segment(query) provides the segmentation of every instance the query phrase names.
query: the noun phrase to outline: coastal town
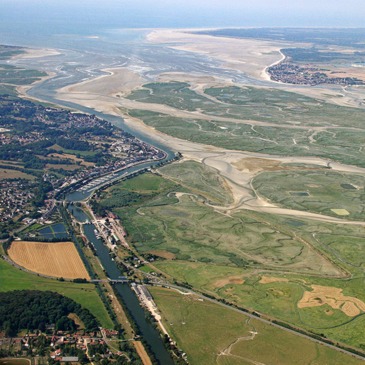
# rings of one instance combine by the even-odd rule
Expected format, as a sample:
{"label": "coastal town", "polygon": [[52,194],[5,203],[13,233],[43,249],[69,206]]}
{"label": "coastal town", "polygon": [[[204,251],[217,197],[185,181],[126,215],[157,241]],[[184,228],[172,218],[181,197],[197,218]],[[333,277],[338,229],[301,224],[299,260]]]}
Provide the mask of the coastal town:
{"label": "coastal town", "polygon": [[354,85],[364,85],[363,81],[354,77],[336,77],[332,75],[326,70],[320,69],[311,65],[297,65],[285,59],[285,60],[268,68],[268,72],[272,81],[294,84],[314,86],[322,84],[347,86]]}
{"label": "coastal town", "polygon": [[[74,226],[76,219],[70,215],[71,222],[67,223],[67,219],[62,214],[62,203],[66,195],[76,191],[86,194],[91,194],[106,185],[118,181],[128,169],[143,164],[151,166],[167,158],[166,153],[105,121],[93,115],[82,114],[58,109],[10,96],[0,96],[0,182],[1,186],[0,203],[0,222],[3,242],[22,239],[41,242],[75,240],[75,233],[80,234],[87,252],[87,247],[95,254],[95,249],[91,240]],[[138,357],[148,357],[141,342],[132,343],[139,338],[132,334],[127,340],[122,336],[120,330],[99,328],[98,332],[72,331],[56,330],[54,324],[48,323],[45,329],[20,333],[15,336],[10,336],[5,332],[0,334],[0,354],[7,356],[24,356],[36,358],[36,364],[93,363],[139,363]],[[110,212],[107,217],[96,217],[88,223],[94,222],[96,238],[100,239],[115,258],[117,254],[117,244],[129,250],[125,232],[117,216]],[[126,260],[126,266],[131,274],[144,262],[138,258],[131,265]],[[26,272],[30,271],[5,256],[3,258],[14,267]],[[114,301],[112,291],[107,294],[108,300]],[[109,282],[128,282],[127,276],[126,279]],[[102,283],[101,279],[96,279],[95,284]],[[140,172],[137,168],[133,174]],[[176,352],[175,346],[170,344]]]}
{"label": "coastal town", "polygon": [[[0,221],[3,233],[10,227],[20,228],[22,224],[28,224],[29,220],[48,213],[44,201],[51,201],[63,191],[68,191],[68,187],[85,186],[83,189],[90,191],[114,178],[114,173],[142,163],[163,160],[166,156],[165,152],[140,140],[134,136],[93,115],[83,114],[41,105],[17,97],[0,96],[0,181],[3,189],[0,198]],[[52,202],[48,207],[53,208]]]}

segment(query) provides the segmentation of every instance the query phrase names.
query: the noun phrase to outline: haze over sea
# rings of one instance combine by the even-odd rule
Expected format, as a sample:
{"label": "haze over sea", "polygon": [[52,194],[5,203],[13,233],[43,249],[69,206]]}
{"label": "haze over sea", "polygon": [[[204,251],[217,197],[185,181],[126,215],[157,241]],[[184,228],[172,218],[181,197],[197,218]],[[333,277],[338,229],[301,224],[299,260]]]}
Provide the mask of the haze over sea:
{"label": "haze over sea", "polygon": [[2,0],[0,16],[0,42],[26,45],[56,47],[55,45],[65,43],[60,41],[61,36],[88,35],[98,35],[111,29],[130,28],[162,28],[207,27],[232,27],[290,26],[292,27],[317,26],[363,27],[363,22],[365,11],[365,2],[361,0],[327,0],[317,1],[313,0],[299,1],[277,0],[257,0],[253,2],[245,0],[146,0],[102,0],[80,0],[76,1],[68,0]]}
{"label": "haze over sea", "polygon": [[101,74],[101,69],[112,67],[126,67],[141,74],[148,80],[153,80],[154,75],[163,72],[203,72],[214,76],[223,73],[238,82],[246,77],[241,73],[223,69],[215,60],[192,53],[170,49],[167,45],[151,44],[145,41],[145,35],[150,31],[145,28],[175,28],[291,26],[334,26],[353,27],[362,26],[365,12],[365,2],[361,0],[331,0],[298,2],[283,0],[258,0],[254,2],[243,0],[196,0],[121,0],[77,0],[2,0],[0,16],[0,44],[15,45],[42,48],[51,48],[61,50],[61,55],[37,59],[15,60],[17,64],[56,73],[56,77],[42,84],[43,92],[49,95],[57,88],[91,78]]}

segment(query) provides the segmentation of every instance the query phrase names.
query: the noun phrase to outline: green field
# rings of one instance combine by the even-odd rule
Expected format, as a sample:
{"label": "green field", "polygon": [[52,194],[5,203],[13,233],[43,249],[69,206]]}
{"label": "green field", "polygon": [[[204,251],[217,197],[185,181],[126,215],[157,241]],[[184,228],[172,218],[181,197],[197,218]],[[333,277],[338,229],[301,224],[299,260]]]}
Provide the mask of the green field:
{"label": "green field", "polygon": [[0,83],[15,85],[27,85],[39,80],[43,77],[47,75],[46,73],[34,70],[23,69],[18,67],[6,64],[0,64]]}
{"label": "green field", "polygon": [[[121,218],[128,234],[129,239],[140,252],[163,251],[170,253],[177,259],[203,262],[244,268],[248,267],[277,269],[284,268],[291,271],[321,273],[334,276],[339,274],[338,270],[308,245],[297,239],[288,232],[282,230],[278,227],[273,227],[264,220],[244,211],[230,215],[221,214],[206,204],[205,195],[216,189],[217,173],[210,169],[209,179],[202,185],[201,194],[196,197],[198,181],[195,187],[190,177],[199,172],[201,168],[197,163],[185,163],[191,172],[180,176],[180,180],[184,175],[184,186],[177,185],[168,180],[158,176],[146,174],[119,184],[112,188],[103,195],[99,204],[104,208],[113,209]],[[159,190],[147,191],[146,187],[159,181]],[[176,169],[170,168],[161,171],[174,176],[176,180]],[[213,182],[209,191],[209,181]],[[191,185],[194,190],[187,190]]]}
{"label": "green field", "polygon": [[87,156],[95,156],[96,152],[92,151],[86,151],[72,150],[61,147],[57,145],[52,145],[49,149],[62,152],[62,153],[67,154],[73,155],[81,158]]}
{"label": "green field", "polygon": [[[154,264],[157,268],[171,276],[181,283],[187,283],[197,289],[249,309],[259,311],[315,332],[359,348],[365,348],[365,343],[360,329],[365,318],[362,311],[359,316],[351,317],[345,314],[339,309],[335,309],[326,304],[318,307],[298,308],[298,303],[305,291],[312,291],[311,285],[317,285],[342,289],[344,295],[359,299],[365,303],[364,284],[364,265],[365,243],[363,237],[363,227],[345,225],[327,224],[319,222],[303,221],[296,221],[291,218],[281,217],[275,217],[270,223],[284,227],[292,226],[292,234],[298,234],[324,253],[338,266],[351,273],[351,278],[334,278],[325,277],[325,269],[320,275],[312,276],[295,274],[295,270],[288,271],[284,268],[272,270],[256,270],[252,267],[243,269],[203,263],[174,260],[159,261]],[[271,278],[278,278],[286,281],[265,283],[260,282],[263,276]],[[272,218],[265,214],[266,221]],[[245,282],[235,282],[239,278]]]}
{"label": "green field", "polygon": [[[214,182],[219,181],[212,170],[201,178],[200,184],[202,188],[199,195],[199,183],[195,184],[191,176],[203,170],[196,162],[185,162],[164,167],[161,171],[164,177],[151,174],[144,174],[121,183],[102,194],[100,205],[111,209],[119,215],[128,234],[128,239],[140,253],[152,253],[163,258],[153,262],[156,267],[181,283],[186,283],[197,289],[249,309],[255,310],[359,348],[365,348],[362,332],[357,330],[363,322],[362,311],[358,317],[350,317],[339,308],[332,308],[327,304],[298,309],[298,303],[306,291],[312,291],[312,284],[343,290],[343,295],[358,299],[365,303],[364,284],[364,267],[365,243],[363,239],[363,227],[359,226],[334,224],[247,211],[223,214],[207,204],[210,182],[215,190]],[[119,198],[121,193],[137,198],[132,201]],[[263,277],[275,278],[273,282],[261,283]],[[185,173],[179,174],[176,168],[181,165]],[[356,191],[346,186],[346,191]],[[309,173],[321,173],[310,169]]]}
{"label": "green field", "polygon": [[157,175],[151,174],[143,174],[131,179],[123,181],[101,193],[101,199],[99,203],[102,208],[113,209],[118,213],[124,214],[118,209],[125,207],[134,206],[138,204],[159,205],[163,205],[172,202],[177,202],[177,199],[169,196],[171,192],[175,191],[176,184],[170,181],[164,179]]}
{"label": "green field", "polygon": [[241,87],[217,87],[205,89],[206,96],[201,95],[192,90],[188,83],[176,82],[156,83],[145,84],[143,88],[132,92],[127,98],[146,103],[162,104],[178,109],[190,111],[201,111],[207,115],[228,117],[238,119],[255,120],[277,124],[319,126],[348,126],[348,119],[351,114],[351,125],[363,129],[363,114],[361,110],[347,107],[337,106],[316,98],[307,97],[300,94],[269,88]]}
{"label": "green field", "polygon": [[296,171],[287,171],[265,172],[260,174],[254,178],[252,183],[258,195],[266,198],[275,204],[293,209],[302,210],[343,218],[350,220],[359,220],[363,221],[365,217],[365,181],[363,175],[348,174],[330,171],[318,171],[298,170]]}
{"label": "green field", "polygon": [[94,284],[77,284],[65,281],[63,282],[51,279],[44,278],[34,274],[27,273],[15,268],[0,258],[0,291],[25,290],[48,290],[57,292],[70,298],[89,310],[100,322],[103,327],[108,328],[113,328],[113,324],[106,310],[104,305],[96,291]]}
{"label": "green field", "polygon": [[182,185],[191,191],[200,195],[204,195],[205,198],[209,200],[214,204],[227,205],[233,202],[231,193],[226,183],[214,169],[197,162],[191,161],[186,161],[176,164],[171,164],[161,168],[159,171],[164,176]]}
{"label": "green field", "polygon": [[[205,92],[209,99],[191,90],[189,84],[172,82],[148,84],[142,89],[132,92],[127,98],[146,103],[162,104],[189,112],[198,111],[211,118],[207,120],[201,118],[196,114],[183,118],[144,110],[130,110],[129,115],[140,119],[146,124],[164,133],[186,140],[231,149],[282,155],[323,157],[354,165],[365,166],[365,155],[363,149],[359,149],[365,138],[365,132],[363,124],[363,110],[338,106],[319,100],[280,90],[245,87],[209,88]],[[256,121],[270,124],[264,125],[254,125]],[[246,124],[235,120],[247,120]],[[322,128],[317,130],[312,129],[313,126]],[[217,117],[232,118],[222,120]]]}
{"label": "green field", "polygon": [[162,314],[164,324],[179,347],[183,348],[187,355],[190,364],[203,365],[225,365],[262,363],[276,365],[325,365],[360,364],[362,361],[315,343],[309,340],[265,324],[255,319],[250,319],[243,314],[207,301],[201,301],[195,296],[184,296],[174,291],[153,286],[150,290]]}

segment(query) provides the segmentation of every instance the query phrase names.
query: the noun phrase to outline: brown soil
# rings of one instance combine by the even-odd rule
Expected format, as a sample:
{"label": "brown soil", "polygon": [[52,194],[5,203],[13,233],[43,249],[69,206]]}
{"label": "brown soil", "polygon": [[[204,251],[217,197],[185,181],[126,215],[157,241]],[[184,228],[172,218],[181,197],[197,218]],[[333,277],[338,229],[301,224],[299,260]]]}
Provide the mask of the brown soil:
{"label": "brown soil", "polygon": [[81,330],[85,329],[85,326],[82,320],[74,313],[70,313],[67,317],[74,321],[74,322],[78,327],[79,330]]}
{"label": "brown soil", "polygon": [[225,286],[225,285],[234,284],[239,285],[244,284],[244,279],[240,276],[231,276],[224,279],[221,279],[217,281],[213,284],[215,288],[221,288]]}
{"label": "brown soil", "polygon": [[261,284],[266,284],[278,282],[288,282],[289,280],[285,278],[270,277],[266,276],[262,276],[260,281],[258,282]]}
{"label": "brown soil", "polygon": [[162,250],[153,250],[149,251],[150,254],[161,257],[167,259],[172,260],[176,258],[176,255],[170,252]]}
{"label": "brown soil", "polygon": [[82,168],[78,165],[68,164],[46,164],[46,169],[62,169],[68,171],[72,171]]}
{"label": "brown soil", "polygon": [[343,295],[342,289],[333,287],[328,287],[316,285],[312,285],[313,291],[309,292],[308,291],[304,292],[302,299],[298,303],[298,308],[312,307],[319,306],[326,304],[330,306],[334,309],[339,309],[349,317],[353,317],[365,311],[365,303],[359,299],[352,297]]}
{"label": "brown soil", "polygon": [[239,171],[247,170],[250,172],[257,172],[265,170],[266,171],[272,171],[280,169],[281,162],[277,160],[264,159],[260,158],[244,158],[232,163],[232,165],[236,167]]}
{"label": "brown soil", "polygon": [[53,153],[46,156],[49,157],[61,159],[68,159],[76,162],[80,162],[82,166],[94,166],[95,164],[91,162],[87,162],[85,161],[81,158],[76,157],[75,155],[69,154],[64,153],[64,154]]}

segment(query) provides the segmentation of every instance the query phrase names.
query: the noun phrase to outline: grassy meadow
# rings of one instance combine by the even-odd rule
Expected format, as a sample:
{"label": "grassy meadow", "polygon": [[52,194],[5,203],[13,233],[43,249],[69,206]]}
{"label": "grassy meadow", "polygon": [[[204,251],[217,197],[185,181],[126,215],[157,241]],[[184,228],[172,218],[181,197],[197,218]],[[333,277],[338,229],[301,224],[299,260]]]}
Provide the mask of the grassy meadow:
{"label": "grassy meadow", "polygon": [[194,92],[187,83],[170,82],[146,84],[143,88],[131,93],[128,98],[145,103],[151,103],[164,105],[189,112],[198,112],[204,115],[204,119],[195,113],[183,118],[170,115],[163,112],[159,113],[146,110],[130,110],[129,115],[140,119],[146,124],[164,133],[186,140],[230,149],[281,155],[302,156],[315,156],[334,160],[353,165],[365,166],[364,150],[358,147],[363,145],[365,130],[363,124],[363,111],[359,109],[333,105],[320,100],[281,90],[247,87],[210,88],[205,90],[205,96]]}
{"label": "grassy meadow", "polygon": [[[218,197],[226,192],[225,185],[219,183],[218,173],[212,169],[207,174],[198,163],[186,161],[160,169],[161,176],[154,174],[145,174],[118,184],[103,193],[99,204],[118,213],[128,234],[127,238],[140,253],[153,253],[159,258],[153,265],[181,283],[186,283],[201,291],[243,307],[261,312],[338,341],[361,348],[365,347],[362,332],[357,330],[363,322],[363,311],[352,318],[341,309],[341,298],[333,297],[335,305],[329,305],[331,298],[326,297],[323,303],[302,308],[297,307],[305,293],[313,290],[312,284],[343,291],[342,295],[349,298],[346,305],[355,305],[356,298],[365,303],[364,286],[364,266],[362,258],[365,253],[362,226],[341,225],[247,211],[237,211],[229,215],[223,214],[207,204],[216,190]],[[203,175],[198,183],[191,177],[198,173]],[[152,269],[147,266],[143,269],[149,273]],[[183,173],[179,173],[177,166],[181,166]],[[339,186],[346,183],[341,180]]]}
{"label": "grassy meadow", "polygon": [[1,259],[0,260],[0,275],[1,279],[0,284],[0,291],[27,290],[50,290],[66,296],[74,300],[81,305],[89,310],[100,322],[103,327],[109,328],[113,328],[113,323],[110,318],[107,311],[96,290],[94,284],[80,284],[64,281],[58,281],[53,279],[49,279],[25,272],[18,269]]}
{"label": "grassy meadow", "polygon": [[227,365],[261,363],[276,365],[325,365],[360,364],[362,361],[315,343],[309,340],[250,318],[242,314],[191,295],[184,295],[168,289],[152,287],[151,292],[161,312],[164,324],[178,345],[186,351],[189,363],[199,365]]}
{"label": "grassy meadow", "polygon": [[265,172],[261,173],[253,179],[252,184],[258,195],[264,197],[275,204],[292,209],[302,210],[353,220],[359,220],[363,221],[365,217],[365,180],[363,175],[359,175],[329,171],[318,171],[299,170],[295,171],[287,171]]}

